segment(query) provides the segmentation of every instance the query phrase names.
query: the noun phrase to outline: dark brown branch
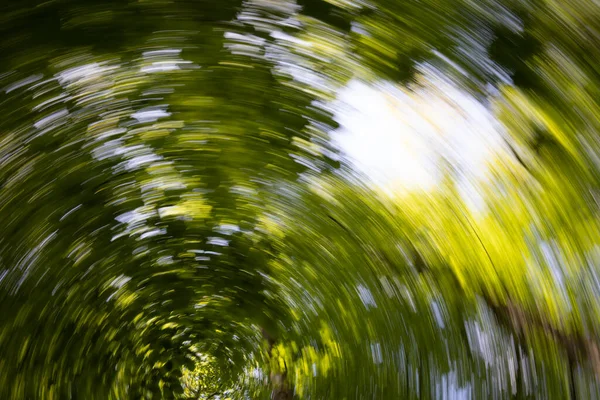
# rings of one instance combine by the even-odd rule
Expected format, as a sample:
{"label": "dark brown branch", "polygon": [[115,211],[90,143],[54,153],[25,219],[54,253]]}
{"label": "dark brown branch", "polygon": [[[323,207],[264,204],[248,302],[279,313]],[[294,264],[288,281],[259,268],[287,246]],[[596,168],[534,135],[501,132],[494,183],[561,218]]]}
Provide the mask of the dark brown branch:
{"label": "dark brown branch", "polygon": [[567,356],[570,365],[575,366],[578,360],[582,360],[588,361],[595,374],[600,378],[600,349],[597,341],[586,337],[582,334],[578,333],[569,333],[564,331],[550,323],[547,319],[537,313],[529,312],[510,300],[505,305],[497,304],[489,296],[484,296],[484,300],[498,321],[500,323],[512,333],[523,343],[526,339],[526,334],[528,329],[539,329],[554,340],[564,351]]}

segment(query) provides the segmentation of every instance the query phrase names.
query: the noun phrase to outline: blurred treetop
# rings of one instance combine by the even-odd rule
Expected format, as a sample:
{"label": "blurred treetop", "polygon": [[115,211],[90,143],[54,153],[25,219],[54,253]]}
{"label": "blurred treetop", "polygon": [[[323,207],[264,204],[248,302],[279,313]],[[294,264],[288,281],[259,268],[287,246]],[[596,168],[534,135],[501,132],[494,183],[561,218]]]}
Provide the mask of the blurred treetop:
{"label": "blurred treetop", "polygon": [[[597,378],[600,371],[598,288],[599,84],[599,7],[589,0],[558,1],[308,0],[130,1],[22,0],[3,3],[0,9],[0,161],[0,210],[4,227],[0,240],[0,397],[10,399],[116,399],[227,396],[234,398],[284,398],[294,392],[298,398],[440,398],[444,378],[476,398],[591,398],[598,395]],[[451,172],[437,191],[409,194],[393,202],[359,182],[347,169],[327,138],[337,126],[329,102],[350,79],[385,80],[414,88],[424,67],[436,68],[492,107],[505,128],[510,158],[490,160],[493,177],[484,185],[486,212],[474,215],[461,200]]]}

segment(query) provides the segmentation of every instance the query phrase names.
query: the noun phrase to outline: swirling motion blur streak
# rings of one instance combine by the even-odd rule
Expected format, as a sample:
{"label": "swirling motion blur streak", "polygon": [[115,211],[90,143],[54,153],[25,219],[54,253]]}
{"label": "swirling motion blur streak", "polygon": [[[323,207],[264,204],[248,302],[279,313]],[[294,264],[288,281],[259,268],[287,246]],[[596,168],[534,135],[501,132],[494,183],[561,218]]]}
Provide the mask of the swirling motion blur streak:
{"label": "swirling motion blur streak", "polygon": [[[592,0],[218,0],[18,0],[6,0],[0,7],[0,321],[0,399],[417,399],[600,398],[600,280],[599,275],[600,111],[600,6]],[[421,146],[431,151],[436,177],[427,185],[400,185],[384,188],[360,166],[360,153],[386,147],[389,170],[413,168],[406,159]],[[413,105],[405,114],[365,124],[349,106],[372,105],[364,96],[374,90],[393,104]],[[356,153],[347,154],[347,132],[358,127],[422,135],[420,139],[354,146]],[[466,129],[483,144],[448,138],[449,129]],[[416,150],[393,149],[403,143],[421,143]]]}

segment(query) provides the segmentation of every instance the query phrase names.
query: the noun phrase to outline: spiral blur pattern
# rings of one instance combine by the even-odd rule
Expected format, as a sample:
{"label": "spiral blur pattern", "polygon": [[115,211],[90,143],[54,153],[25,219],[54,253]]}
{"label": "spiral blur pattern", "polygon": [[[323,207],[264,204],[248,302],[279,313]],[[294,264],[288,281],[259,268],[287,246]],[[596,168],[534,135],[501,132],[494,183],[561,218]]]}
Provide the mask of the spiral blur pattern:
{"label": "spiral blur pattern", "polygon": [[[600,399],[600,4],[586,0],[4,0],[0,10],[0,399],[483,399]],[[384,188],[344,150],[342,132],[360,124],[366,131],[383,126],[340,115],[354,112],[344,101],[367,104],[356,84],[395,99],[412,99],[433,131],[448,132],[447,124],[471,132],[458,141],[427,133],[426,145],[436,149],[436,184],[425,188]],[[461,125],[447,120],[456,114],[476,122]],[[406,159],[411,151],[390,150],[385,152]],[[425,135],[421,121],[410,135]],[[449,105],[449,92],[464,99]],[[485,148],[469,146],[477,136]],[[397,118],[390,131],[404,129]]]}

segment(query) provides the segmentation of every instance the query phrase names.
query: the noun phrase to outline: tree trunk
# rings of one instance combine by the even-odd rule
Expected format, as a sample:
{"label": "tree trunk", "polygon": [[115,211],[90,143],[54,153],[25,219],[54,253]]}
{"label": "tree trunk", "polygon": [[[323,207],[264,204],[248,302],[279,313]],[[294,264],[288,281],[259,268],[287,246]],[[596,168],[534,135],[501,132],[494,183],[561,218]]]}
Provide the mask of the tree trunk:
{"label": "tree trunk", "polygon": [[[271,400],[293,400],[293,388],[289,383],[287,379],[287,372],[285,367],[283,371],[272,371],[270,375],[270,380],[273,387],[271,395]],[[263,338],[267,341],[268,345],[268,351],[270,358],[272,355],[272,350],[275,344],[275,340],[268,334],[264,328],[262,330]]]}

